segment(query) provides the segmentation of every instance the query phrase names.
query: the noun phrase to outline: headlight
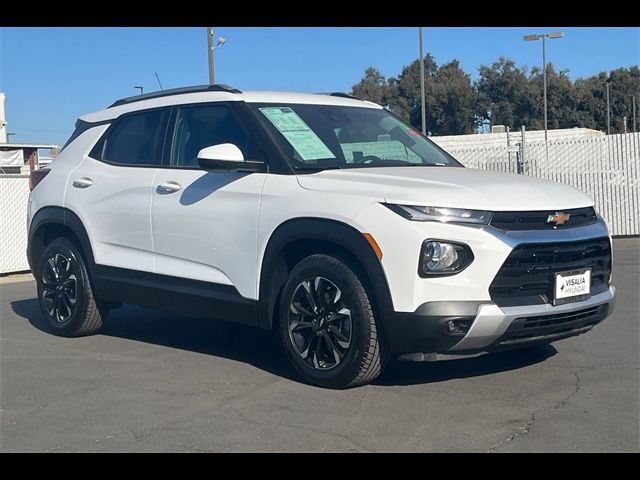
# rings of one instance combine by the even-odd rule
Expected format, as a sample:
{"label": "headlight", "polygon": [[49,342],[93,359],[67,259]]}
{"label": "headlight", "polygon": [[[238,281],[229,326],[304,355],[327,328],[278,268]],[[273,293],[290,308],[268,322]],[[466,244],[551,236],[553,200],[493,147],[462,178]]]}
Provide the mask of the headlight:
{"label": "headlight", "polygon": [[435,221],[453,223],[458,223],[479,224],[484,225],[488,224],[491,218],[491,212],[485,211],[442,207],[414,206],[394,204],[383,204],[403,217],[413,221]]}
{"label": "headlight", "polygon": [[439,276],[456,274],[462,271],[473,261],[474,257],[470,248],[464,244],[434,240],[425,240],[422,245],[420,256],[420,262],[418,272],[421,277]]}

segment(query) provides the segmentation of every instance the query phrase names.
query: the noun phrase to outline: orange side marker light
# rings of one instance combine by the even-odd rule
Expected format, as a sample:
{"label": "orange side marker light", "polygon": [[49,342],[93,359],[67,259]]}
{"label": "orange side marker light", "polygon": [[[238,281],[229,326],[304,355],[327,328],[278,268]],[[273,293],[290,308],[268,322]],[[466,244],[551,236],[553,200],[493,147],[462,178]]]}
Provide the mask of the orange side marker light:
{"label": "orange side marker light", "polygon": [[381,260],[383,256],[382,250],[374,238],[370,233],[363,233],[363,235],[370,245],[374,251],[379,261],[380,260]]}

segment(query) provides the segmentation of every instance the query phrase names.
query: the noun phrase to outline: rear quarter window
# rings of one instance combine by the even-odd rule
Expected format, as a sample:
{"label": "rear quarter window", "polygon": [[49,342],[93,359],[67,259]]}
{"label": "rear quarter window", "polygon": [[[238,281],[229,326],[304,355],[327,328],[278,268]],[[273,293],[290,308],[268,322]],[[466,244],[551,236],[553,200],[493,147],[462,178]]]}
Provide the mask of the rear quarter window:
{"label": "rear quarter window", "polygon": [[167,125],[168,109],[161,109],[127,115],[119,119],[115,123],[96,144],[89,155],[93,158],[120,165],[138,166],[161,165],[162,152]]}

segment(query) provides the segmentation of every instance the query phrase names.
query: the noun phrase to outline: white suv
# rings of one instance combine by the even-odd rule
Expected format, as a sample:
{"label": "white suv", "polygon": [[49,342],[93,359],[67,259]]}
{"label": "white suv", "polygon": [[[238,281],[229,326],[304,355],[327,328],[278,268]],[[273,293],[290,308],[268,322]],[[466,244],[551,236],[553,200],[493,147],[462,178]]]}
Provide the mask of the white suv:
{"label": "white suv", "polygon": [[28,258],[37,282],[40,307],[53,332],[70,337],[98,332],[109,309],[128,303],[160,308],[182,315],[206,316],[279,331],[292,365],[310,382],[340,389],[370,382],[381,372],[390,354],[420,360],[427,354],[467,354],[543,344],[588,331],[612,312],[615,290],[611,283],[611,241],[606,225],[587,196],[567,186],[530,177],[463,168],[455,159],[382,107],[344,94],[312,94],[239,91],[223,84],[163,91],[119,100],[107,109],[80,117],[74,133],[49,170],[35,171],[30,185]]}

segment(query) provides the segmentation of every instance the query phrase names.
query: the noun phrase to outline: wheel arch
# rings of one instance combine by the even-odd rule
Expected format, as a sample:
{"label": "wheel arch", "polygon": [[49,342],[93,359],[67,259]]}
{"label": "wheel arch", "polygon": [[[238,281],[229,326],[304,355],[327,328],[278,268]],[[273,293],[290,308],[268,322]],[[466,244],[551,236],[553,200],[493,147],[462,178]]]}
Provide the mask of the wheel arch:
{"label": "wheel arch", "polygon": [[336,220],[309,217],[288,220],[277,227],[269,238],[262,260],[259,288],[259,327],[266,329],[273,329],[276,309],[279,296],[291,270],[300,260],[311,254],[318,253],[328,253],[336,255],[351,264],[365,283],[365,287],[372,295],[371,299],[377,312],[384,318],[385,313],[393,310],[389,286],[381,263],[370,245],[361,232],[352,226]]}
{"label": "wheel arch", "polygon": [[80,218],[73,212],[67,208],[48,206],[37,211],[31,222],[28,234],[27,256],[30,267],[33,273],[37,265],[38,259],[48,244],[54,239],[60,237],[69,237],[81,252],[90,269],[94,264],[93,254],[88,234]]}

